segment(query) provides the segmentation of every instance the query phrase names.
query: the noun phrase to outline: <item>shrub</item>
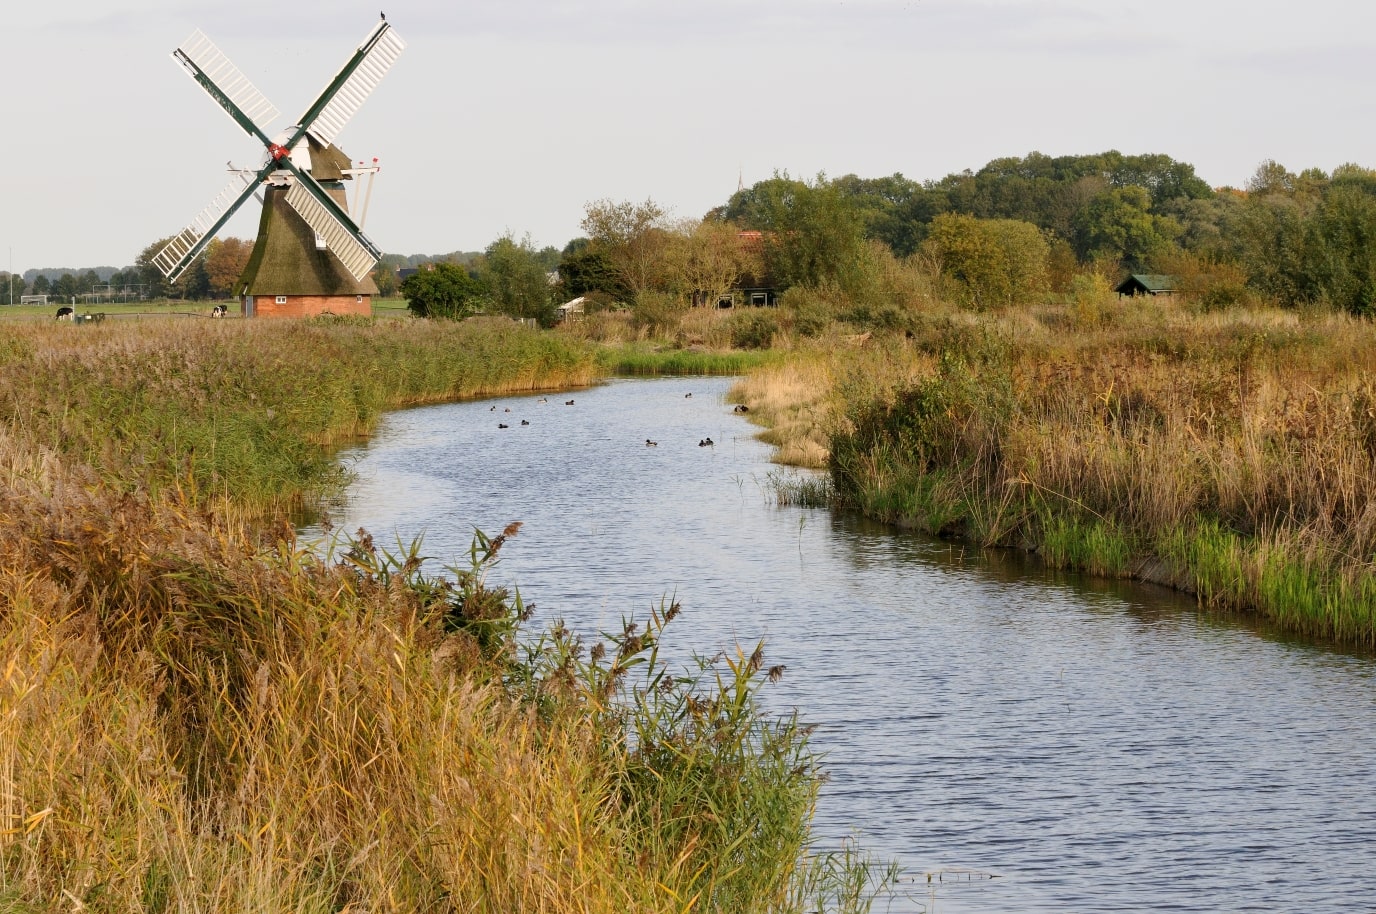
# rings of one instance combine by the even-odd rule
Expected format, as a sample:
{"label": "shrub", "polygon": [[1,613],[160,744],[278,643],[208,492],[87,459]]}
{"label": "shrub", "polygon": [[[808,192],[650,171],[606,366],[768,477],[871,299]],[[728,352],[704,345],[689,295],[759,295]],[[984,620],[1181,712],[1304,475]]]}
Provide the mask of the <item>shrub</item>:
{"label": "shrub", "polygon": [[409,310],[421,317],[459,319],[479,311],[486,288],[463,267],[453,263],[437,263],[430,269],[413,274],[401,283],[400,291],[407,300]]}
{"label": "shrub", "polygon": [[1074,320],[1077,326],[1088,329],[1102,325],[1110,322],[1116,310],[1116,294],[1108,278],[1101,271],[1079,272],[1070,281],[1068,291],[1069,302]]}
{"label": "shrub", "polygon": [[751,309],[739,311],[731,316],[730,322],[731,342],[736,348],[755,349],[769,348],[780,328],[778,319],[772,311]]}
{"label": "shrub", "polygon": [[779,304],[781,314],[794,332],[801,336],[814,338],[821,335],[837,314],[837,308],[833,296],[810,286],[795,286],[785,291],[780,298]]}
{"label": "shrub", "polygon": [[655,336],[662,336],[667,334],[678,325],[683,309],[674,297],[666,293],[649,291],[640,291],[636,296],[632,311],[632,323],[635,328]]}

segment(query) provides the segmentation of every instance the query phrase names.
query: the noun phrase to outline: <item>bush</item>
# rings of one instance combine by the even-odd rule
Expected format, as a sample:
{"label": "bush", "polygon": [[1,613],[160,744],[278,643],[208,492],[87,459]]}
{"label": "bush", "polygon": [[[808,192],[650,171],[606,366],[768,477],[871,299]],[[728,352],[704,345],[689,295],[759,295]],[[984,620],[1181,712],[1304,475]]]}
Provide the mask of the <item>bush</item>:
{"label": "bush", "polygon": [[801,336],[814,338],[820,336],[836,316],[837,309],[832,299],[824,292],[813,287],[795,286],[785,291],[779,301],[781,312],[793,331]]}
{"label": "bush", "polygon": [[400,284],[400,292],[408,301],[408,309],[419,317],[458,319],[474,314],[480,309],[486,288],[463,267],[453,263],[437,263],[430,269],[413,274]]}
{"label": "bush", "polygon": [[778,319],[772,311],[751,309],[733,313],[729,323],[732,345],[737,348],[750,349],[762,349],[769,348],[780,328]]}
{"label": "bush", "polygon": [[1117,309],[1116,294],[1110,280],[1099,271],[1077,273],[1070,281],[1068,289],[1068,298],[1075,324],[1082,328],[1091,328],[1110,323]]}
{"label": "bush", "polygon": [[671,294],[649,291],[641,291],[636,295],[632,310],[632,324],[638,330],[643,330],[654,336],[662,336],[667,334],[678,325],[683,309]]}

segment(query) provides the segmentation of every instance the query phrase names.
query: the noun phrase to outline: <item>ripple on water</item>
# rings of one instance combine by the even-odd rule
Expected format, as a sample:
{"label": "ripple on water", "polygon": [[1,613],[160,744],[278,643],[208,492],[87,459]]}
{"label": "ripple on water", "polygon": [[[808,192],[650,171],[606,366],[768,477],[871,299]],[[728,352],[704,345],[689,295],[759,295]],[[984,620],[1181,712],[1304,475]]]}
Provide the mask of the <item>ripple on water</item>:
{"label": "ripple on water", "polygon": [[[513,519],[526,522],[496,575],[516,582],[544,621],[559,615],[589,635],[675,595],[686,608],[668,643],[679,658],[765,637],[769,660],[789,670],[768,700],[820,725],[814,738],[830,773],[818,810],[817,830],[830,842],[852,835],[883,856],[897,858],[911,873],[968,867],[1001,877],[962,883],[953,871],[934,891],[941,912],[1376,910],[1376,663],[1286,642],[1195,613],[1188,599],[1157,588],[1051,574],[1017,558],[895,532],[855,517],[773,506],[764,489],[769,451],[723,400],[726,379],[616,382],[580,393],[573,408],[526,397],[499,400],[508,429],[498,430],[488,402],[427,407],[388,415],[371,443],[347,455],[359,476],[339,527],[366,527],[384,542],[426,533],[426,553],[450,561],[465,553],[474,526],[493,533]],[[925,882],[891,910],[914,910],[932,897]]]}

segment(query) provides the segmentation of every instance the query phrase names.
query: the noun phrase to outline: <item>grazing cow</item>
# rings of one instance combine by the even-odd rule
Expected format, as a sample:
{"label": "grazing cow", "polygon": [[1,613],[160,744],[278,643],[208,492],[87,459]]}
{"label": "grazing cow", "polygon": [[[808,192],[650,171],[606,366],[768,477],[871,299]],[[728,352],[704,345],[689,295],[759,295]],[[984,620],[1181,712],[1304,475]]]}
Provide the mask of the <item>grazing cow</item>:
{"label": "grazing cow", "polygon": [[58,309],[56,315],[56,320],[61,320],[74,321],[74,310],[72,307],[64,306]]}
{"label": "grazing cow", "polygon": [[224,318],[227,314],[227,306],[222,304],[213,306],[212,311],[211,318]]}

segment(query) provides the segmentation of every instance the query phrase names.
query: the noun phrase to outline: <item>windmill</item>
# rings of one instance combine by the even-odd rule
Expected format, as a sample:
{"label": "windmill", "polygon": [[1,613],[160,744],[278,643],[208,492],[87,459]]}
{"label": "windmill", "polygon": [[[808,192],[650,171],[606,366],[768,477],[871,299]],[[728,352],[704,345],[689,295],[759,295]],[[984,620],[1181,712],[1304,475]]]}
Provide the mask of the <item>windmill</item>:
{"label": "windmill", "polygon": [[295,124],[270,138],[265,129],[278,117],[278,111],[199,29],[172,55],[239,127],[263,144],[266,158],[258,169],[230,169],[236,176],[152,261],[170,281],[179,277],[243,203],[262,189],[263,210],[258,235],[243,276],[236,286],[245,314],[304,316],[324,312],[369,314],[376,287],[369,276],[381,253],[348,214],[343,181],[377,169],[353,168],[351,161],[333,142],[406,46],[383,17]]}

